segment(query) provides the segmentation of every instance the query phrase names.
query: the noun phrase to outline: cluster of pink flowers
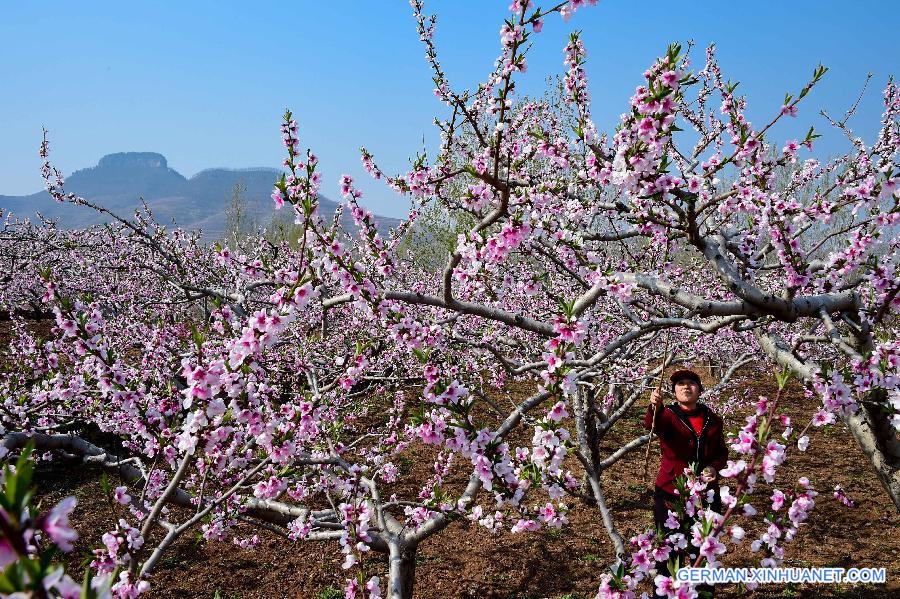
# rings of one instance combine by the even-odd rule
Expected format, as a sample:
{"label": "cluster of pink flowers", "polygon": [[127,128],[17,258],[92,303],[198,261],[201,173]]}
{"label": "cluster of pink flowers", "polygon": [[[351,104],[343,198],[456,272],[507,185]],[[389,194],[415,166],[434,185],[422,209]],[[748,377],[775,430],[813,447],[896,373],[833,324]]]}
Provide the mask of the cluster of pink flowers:
{"label": "cluster of pink flowers", "polygon": [[[671,511],[661,534],[651,530],[630,539],[632,551],[618,573],[603,575],[597,598],[616,597],[633,598],[640,582],[651,577],[656,592],[667,597],[697,597],[697,591],[688,583],[678,581],[673,574],[655,573],[657,563],[666,561],[677,554],[682,556],[681,565],[718,567],[730,543],[739,544],[747,538],[744,527],[728,521],[739,515],[748,519],[760,513],[750,502],[761,474],[767,483],[773,483],[775,473],[785,460],[785,447],[772,438],[774,424],[781,423],[784,437],[793,435],[789,417],[775,417],[781,393],[773,399],[759,398],[755,412],[731,440],[732,449],[743,457],[730,461],[719,473],[723,479],[733,479],[735,486],[721,485],[720,494],[724,513],[716,513],[709,508],[714,490],[709,485],[711,479],[699,477],[689,468],[684,471],[685,478],[676,484],[679,498],[676,504],[677,512]],[[771,508],[765,511],[766,527],[760,536],[749,543],[752,552],[764,552],[759,564],[764,568],[781,565],[784,557],[783,543],[793,540],[815,504],[814,498],[818,495],[806,477],[801,477],[792,491],[773,488],[770,498]]]}

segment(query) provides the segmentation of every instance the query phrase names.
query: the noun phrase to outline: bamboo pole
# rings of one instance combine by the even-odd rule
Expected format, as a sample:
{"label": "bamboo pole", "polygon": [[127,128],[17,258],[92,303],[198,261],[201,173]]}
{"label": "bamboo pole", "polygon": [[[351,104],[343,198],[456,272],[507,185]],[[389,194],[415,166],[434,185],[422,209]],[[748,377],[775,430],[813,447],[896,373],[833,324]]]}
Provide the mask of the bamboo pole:
{"label": "bamboo pole", "polygon": [[[649,462],[650,452],[655,431],[656,418],[657,414],[657,406],[654,404],[652,411],[652,418],[650,436],[647,445],[645,455],[644,467],[643,471],[644,485],[647,486],[647,478]],[[669,350],[669,333],[667,330],[663,359],[660,372],[657,390],[661,396],[665,368],[669,358],[668,354]]]}

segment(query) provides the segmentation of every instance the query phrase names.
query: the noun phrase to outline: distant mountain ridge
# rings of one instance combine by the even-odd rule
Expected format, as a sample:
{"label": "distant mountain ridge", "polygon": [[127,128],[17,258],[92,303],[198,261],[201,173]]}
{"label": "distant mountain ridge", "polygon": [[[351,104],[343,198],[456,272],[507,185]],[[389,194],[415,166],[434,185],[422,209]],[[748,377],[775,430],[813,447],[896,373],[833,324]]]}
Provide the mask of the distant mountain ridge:
{"label": "distant mountain ridge", "polygon": [[[283,171],[274,168],[206,169],[187,179],[169,166],[164,155],[152,152],[123,152],[103,156],[96,166],[75,171],[65,179],[66,190],[103,206],[122,217],[130,217],[141,204],[142,197],[150,207],[157,221],[168,226],[173,222],[183,229],[202,229],[204,239],[211,240],[222,237],[226,222],[226,209],[230,206],[234,185],[239,182],[245,186],[246,212],[264,224],[269,222],[274,212],[274,204],[271,198],[274,183]],[[37,213],[54,220],[63,228],[81,228],[106,221],[102,215],[88,208],[54,201],[45,190],[26,196],[0,196],[0,208],[12,213],[15,218],[35,218]],[[321,195],[319,201],[322,218],[330,218],[339,204]],[[393,218],[377,216],[376,220],[382,233],[401,222]],[[344,215],[344,226],[353,226],[349,215]]]}

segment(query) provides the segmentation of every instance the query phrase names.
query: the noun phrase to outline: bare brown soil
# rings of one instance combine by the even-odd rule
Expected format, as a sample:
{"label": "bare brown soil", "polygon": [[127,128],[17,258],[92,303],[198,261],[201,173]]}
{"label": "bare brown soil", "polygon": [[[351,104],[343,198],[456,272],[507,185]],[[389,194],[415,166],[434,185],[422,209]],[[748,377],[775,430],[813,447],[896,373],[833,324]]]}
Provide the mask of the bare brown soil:
{"label": "bare brown soil", "polygon": [[[735,585],[719,586],[716,597],[757,599],[779,597],[900,597],[900,516],[871,472],[864,457],[841,424],[827,430],[811,429],[812,445],[806,453],[793,450],[775,482],[785,488],[804,474],[821,493],[797,540],[787,545],[785,566],[886,567],[887,585],[768,585],[752,592]],[[516,535],[491,533],[466,521],[458,522],[420,546],[416,559],[416,599],[462,598],[479,599],[547,598],[562,599],[592,598],[613,551],[596,511],[573,500],[569,528]],[[255,549],[243,550],[229,543],[204,543],[193,537],[182,538],[166,555],[151,580],[151,598],[211,597],[228,598],[288,597],[326,599],[341,597],[345,578],[337,543],[291,543],[269,532],[245,527],[244,534],[258,533],[263,540]],[[72,568],[81,572],[91,548],[99,546],[99,535],[113,527],[121,512],[101,491],[100,472],[83,472],[60,464],[41,466],[37,480],[45,505],[73,493],[80,501],[72,518],[81,536],[69,562]],[[609,503],[626,538],[652,525],[651,500],[641,477],[643,451],[634,453],[605,474],[604,481]],[[783,410],[802,428],[819,403],[805,399],[795,387],[784,397]],[[645,404],[640,404],[628,423],[616,427],[615,436],[603,441],[606,451],[643,432],[639,421]],[[741,392],[754,396],[775,393],[768,376],[742,384]],[[761,555],[750,553],[746,546],[729,555],[725,565],[756,566]],[[387,562],[381,554],[374,554],[363,564],[367,575],[383,575]],[[859,503],[855,509],[845,508],[830,493],[838,483]],[[409,460],[405,465],[415,479],[425,479],[431,464]],[[747,414],[726,416],[726,431],[738,428]],[[767,502],[768,495],[762,487],[755,503],[760,508]]]}

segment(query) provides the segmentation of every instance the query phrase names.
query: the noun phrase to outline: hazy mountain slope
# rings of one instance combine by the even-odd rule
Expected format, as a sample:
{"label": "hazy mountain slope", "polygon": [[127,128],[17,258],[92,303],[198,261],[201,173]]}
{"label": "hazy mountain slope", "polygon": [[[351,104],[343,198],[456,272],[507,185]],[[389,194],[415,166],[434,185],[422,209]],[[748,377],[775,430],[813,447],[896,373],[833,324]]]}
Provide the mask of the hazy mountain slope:
{"label": "hazy mountain slope", "polygon": [[[248,211],[262,224],[268,223],[274,213],[271,195],[273,184],[281,171],[269,168],[233,169],[206,169],[188,179],[170,167],[162,154],[147,152],[127,152],[104,156],[95,167],[74,171],[65,181],[67,190],[101,205],[122,216],[129,216],[139,207],[142,198],[150,207],[158,221],[164,224],[177,223],[181,228],[202,230],[204,238],[211,240],[221,236],[226,222],[225,212],[230,204],[235,184],[239,182],[244,186]],[[61,227],[78,228],[105,221],[102,215],[85,207],[56,203],[45,191],[25,196],[0,196],[0,207],[20,218],[35,218],[37,213],[58,221]],[[321,215],[328,219],[334,212],[338,204],[321,195],[320,200]],[[399,223],[396,218],[376,217],[382,233]],[[344,215],[344,224],[352,226],[349,216]]]}

